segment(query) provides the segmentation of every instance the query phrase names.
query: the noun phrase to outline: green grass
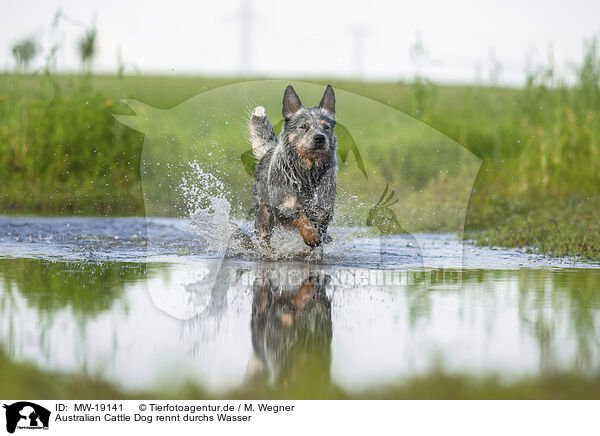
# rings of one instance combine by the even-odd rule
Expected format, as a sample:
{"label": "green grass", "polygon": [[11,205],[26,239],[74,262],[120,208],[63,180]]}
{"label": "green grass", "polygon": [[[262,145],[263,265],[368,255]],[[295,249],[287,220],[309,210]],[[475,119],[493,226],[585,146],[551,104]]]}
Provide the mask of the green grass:
{"label": "green grass", "polygon": [[[490,217],[488,222],[492,223],[484,232],[474,232],[469,235],[480,245],[489,245],[515,247],[523,247],[554,256],[578,256],[590,259],[598,259],[600,254],[600,221],[599,217],[600,205],[600,195],[589,197],[548,198],[527,200],[521,199],[514,200],[513,211],[502,210],[502,220]],[[493,208],[489,211],[493,214]]]}
{"label": "green grass", "polygon": [[[600,65],[595,44],[589,44],[586,56],[577,69],[578,78],[574,85],[566,86],[549,67],[532,74],[523,89],[437,85],[425,83],[370,83],[346,81],[312,80],[376,100],[417,118],[465,147],[484,160],[468,208],[467,229],[482,244],[532,247],[544,253],[559,255],[578,255],[597,259],[600,254],[600,238],[598,212],[600,188]],[[139,165],[144,137],[114,120],[113,113],[130,114],[130,110],[118,101],[124,98],[132,98],[161,109],[171,108],[200,93],[239,80],[196,77],[26,76],[0,74],[0,205],[0,213],[10,214],[83,215],[144,215]],[[389,174],[402,166],[399,158],[386,150],[386,143],[402,133],[395,131],[378,132],[377,141],[366,151],[384,156],[376,165],[381,174]],[[415,180],[432,198],[441,193],[450,198],[453,187],[438,179]],[[442,209],[438,218],[451,230],[456,224]]]}
{"label": "green grass", "polygon": [[496,376],[478,377],[446,374],[436,370],[428,374],[401,381],[384,388],[350,393],[331,385],[308,380],[277,388],[266,385],[243,387],[220,395],[210,394],[192,383],[179,390],[162,391],[124,392],[113,385],[87,374],[50,373],[42,371],[31,363],[15,363],[0,351],[0,395],[1,399],[29,398],[41,400],[78,399],[210,399],[298,399],[600,399],[600,377],[589,378],[569,373],[558,373],[535,378],[524,378],[506,383]]}

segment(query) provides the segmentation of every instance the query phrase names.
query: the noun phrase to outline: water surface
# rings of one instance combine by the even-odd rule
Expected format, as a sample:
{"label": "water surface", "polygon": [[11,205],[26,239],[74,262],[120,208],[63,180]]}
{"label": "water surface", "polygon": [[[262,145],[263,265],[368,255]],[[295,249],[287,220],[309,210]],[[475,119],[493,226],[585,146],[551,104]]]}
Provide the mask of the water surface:
{"label": "water surface", "polygon": [[552,259],[516,250],[480,248],[462,244],[452,235],[343,238],[348,229],[335,229],[336,239],[319,260],[261,260],[248,255],[222,259],[201,253],[205,244],[180,220],[146,220],[133,218],[96,219],[82,218],[0,218],[0,347],[13,363],[32,362],[45,371],[91,375],[128,391],[158,391],[192,383],[217,394],[259,382],[277,387],[304,375],[348,392],[384,387],[438,370],[475,377],[495,375],[507,381],[567,371],[591,377],[600,371],[600,272],[597,265],[566,259]]}

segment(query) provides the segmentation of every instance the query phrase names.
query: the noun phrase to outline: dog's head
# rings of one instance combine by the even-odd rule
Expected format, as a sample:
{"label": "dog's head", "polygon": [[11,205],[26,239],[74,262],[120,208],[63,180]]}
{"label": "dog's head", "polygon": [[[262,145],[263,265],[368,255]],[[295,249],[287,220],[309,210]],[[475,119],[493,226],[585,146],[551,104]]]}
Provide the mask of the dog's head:
{"label": "dog's head", "polygon": [[332,86],[328,85],[319,105],[311,108],[305,108],[301,102],[293,87],[289,85],[284,91],[282,113],[284,120],[284,124],[282,132],[284,143],[288,145],[292,151],[296,153],[303,162],[309,167],[323,159],[335,146],[334,128],[335,124],[335,95]]}

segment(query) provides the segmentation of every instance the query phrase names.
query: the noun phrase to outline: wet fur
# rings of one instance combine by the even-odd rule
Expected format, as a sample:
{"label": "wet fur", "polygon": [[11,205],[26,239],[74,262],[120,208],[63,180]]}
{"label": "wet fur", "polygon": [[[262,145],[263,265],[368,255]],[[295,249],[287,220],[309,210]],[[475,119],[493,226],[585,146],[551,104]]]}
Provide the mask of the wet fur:
{"label": "wet fur", "polygon": [[311,108],[304,108],[292,87],[288,85],[284,94],[282,110],[284,121],[281,135],[277,137],[264,109],[260,106],[253,111],[249,124],[250,137],[255,155],[258,159],[253,187],[256,214],[255,230],[267,245],[274,227],[278,225],[298,230],[305,243],[312,247],[318,246],[329,239],[327,229],[334,212],[337,164],[336,153],[337,139],[334,134],[335,118],[335,97],[333,88],[328,86],[319,105]]}

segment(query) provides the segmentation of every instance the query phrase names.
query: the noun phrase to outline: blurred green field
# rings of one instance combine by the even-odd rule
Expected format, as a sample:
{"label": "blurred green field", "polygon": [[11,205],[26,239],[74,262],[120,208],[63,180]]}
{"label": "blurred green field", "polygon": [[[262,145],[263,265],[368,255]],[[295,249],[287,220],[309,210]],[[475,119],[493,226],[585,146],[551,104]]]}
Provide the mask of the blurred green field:
{"label": "blurred green field", "polygon": [[[530,246],[553,255],[579,255],[597,259],[600,253],[600,60],[595,44],[590,44],[585,57],[576,68],[576,81],[567,86],[549,65],[531,74],[524,88],[514,89],[487,87],[436,85],[423,80],[412,83],[372,83],[332,80],[309,80],[319,84],[331,83],[334,87],[381,102],[420,120],[465,147],[483,160],[469,205],[465,229],[480,243],[513,246]],[[143,135],[119,123],[112,115],[133,113],[119,100],[134,99],[160,109],[171,108],[200,93],[242,80],[236,78],[117,76],[71,76],[2,74],[0,81],[0,214],[83,215],[144,215],[140,170]],[[395,131],[382,132],[368,151],[385,157],[376,163],[380,174],[390,174],[405,164],[386,148],[386,134],[392,139],[403,133]],[[455,187],[436,177],[415,181],[426,195],[451,197]],[[451,230],[457,224],[448,219],[447,229]],[[440,210],[438,220],[445,221],[445,212]],[[431,230],[440,229],[432,224]]]}

